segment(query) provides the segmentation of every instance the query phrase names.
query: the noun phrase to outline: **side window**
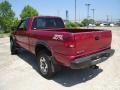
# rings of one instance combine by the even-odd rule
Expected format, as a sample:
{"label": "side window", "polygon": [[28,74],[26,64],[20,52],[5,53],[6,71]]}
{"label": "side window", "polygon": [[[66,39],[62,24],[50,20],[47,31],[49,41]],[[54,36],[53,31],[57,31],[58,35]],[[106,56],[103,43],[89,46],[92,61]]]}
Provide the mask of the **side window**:
{"label": "side window", "polygon": [[25,30],[26,31],[28,29],[29,19],[25,20],[21,21],[21,22],[18,27],[19,30]]}
{"label": "side window", "polygon": [[34,20],[32,26],[33,29],[44,28],[45,28],[46,24],[45,19],[43,18],[37,18],[35,19]]}
{"label": "side window", "polygon": [[25,19],[23,22],[22,20],[19,26],[18,25],[18,30],[26,30],[26,28]]}

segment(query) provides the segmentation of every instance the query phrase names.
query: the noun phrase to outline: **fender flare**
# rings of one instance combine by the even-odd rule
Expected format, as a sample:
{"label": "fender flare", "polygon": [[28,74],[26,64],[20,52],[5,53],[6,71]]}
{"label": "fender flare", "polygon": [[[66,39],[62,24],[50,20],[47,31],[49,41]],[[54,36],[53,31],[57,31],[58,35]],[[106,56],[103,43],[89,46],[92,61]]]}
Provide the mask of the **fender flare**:
{"label": "fender flare", "polygon": [[39,45],[42,45],[43,46],[51,52],[52,55],[52,49],[48,44],[46,41],[40,40],[36,43],[35,47],[35,51],[36,51],[36,47]]}

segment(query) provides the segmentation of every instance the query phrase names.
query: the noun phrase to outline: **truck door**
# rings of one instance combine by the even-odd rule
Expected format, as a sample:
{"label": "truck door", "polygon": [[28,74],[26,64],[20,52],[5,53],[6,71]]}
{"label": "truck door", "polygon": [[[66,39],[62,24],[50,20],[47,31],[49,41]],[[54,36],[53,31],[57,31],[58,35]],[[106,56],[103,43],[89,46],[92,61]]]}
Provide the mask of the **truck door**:
{"label": "truck door", "polygon": [[21,47],[26,49],[29,50],[29,37],[28,39],[29,35],[28,27],[29,19],[25,19],[27,20],[22,20],[17,29],[15,36],[17,44],[19,44]]}

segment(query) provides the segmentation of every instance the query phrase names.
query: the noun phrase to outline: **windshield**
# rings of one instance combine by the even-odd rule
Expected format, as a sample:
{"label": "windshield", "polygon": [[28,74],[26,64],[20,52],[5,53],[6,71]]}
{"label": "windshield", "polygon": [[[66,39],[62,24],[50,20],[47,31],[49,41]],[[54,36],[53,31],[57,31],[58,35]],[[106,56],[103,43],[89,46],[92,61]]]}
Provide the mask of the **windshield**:
{"label": "windshield", "polygon": [[57,18],[35,18],[33,22],[33,26],[32,24],[33,29],[46,28],[64,28],[64,24],[62,20],[63,19]]}

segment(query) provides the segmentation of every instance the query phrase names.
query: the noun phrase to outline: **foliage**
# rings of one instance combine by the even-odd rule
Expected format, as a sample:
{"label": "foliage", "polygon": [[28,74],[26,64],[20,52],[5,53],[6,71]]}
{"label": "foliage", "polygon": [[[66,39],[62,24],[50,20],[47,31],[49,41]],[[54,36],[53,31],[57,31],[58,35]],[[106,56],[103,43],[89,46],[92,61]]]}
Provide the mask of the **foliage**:
{"label": "foliage", "polygon": [[96,23],[96,26],[100,26],[100,23]]}
{"label": "foliage", "polygon": [[25,19],[27,17],[34,16],[38,16],[38,14],[37,10],[30,6],[30,5],[26,5],[28,6],[25,6],[20,15],[21,19]]}
{"label": "foliage", "polygon": [[11,10],[11,5],[8,1],[4,1],[0,3],[0,26],[3,31],[3,32],[7,33],[11,31],[10,30],[13,24],[15,14],[14,13],[12,9]]}
{"label": "foliage", "polygon": [[80,27],[84,27],[90,25],[88,24],[93,24],[94,20],[93,19],[87,20],[89,19],[85,19],[81,22],[66,22],[65,26],[67,27],[65,28],[71,28]]}
{"label": "foliage", "polygon": [[67,22],[65,25],[66,28],[73,28],[80,27],[84,27],[84,24],[79,22]]}
{"label": "foliage", "polygon": [[88,19],[84,19],[81,23],[85,26],[88,26],[89,22]]}
{"label": "foliage", "polygon": [[78,27],[82,27],[85,26],[81,23],[77,23],[76,21],[76,23]]}
{"label": "foliage", "polygon": [[66,22],[65,27],[67,28],[71,28],[79,26],[74,22]]}
{"label": "foliage", "polygon": [[17,27],[20,22],[21,21],[17,19],[19,18],[14,18],[13,25],[11,26],[16,27]]}
{"label": "foliage", "polygon": [[85,19],[80,23],[84,26],[88,26],[89,24],[93,24],[94,20],[93,19],[87,20],[89,19]]}

